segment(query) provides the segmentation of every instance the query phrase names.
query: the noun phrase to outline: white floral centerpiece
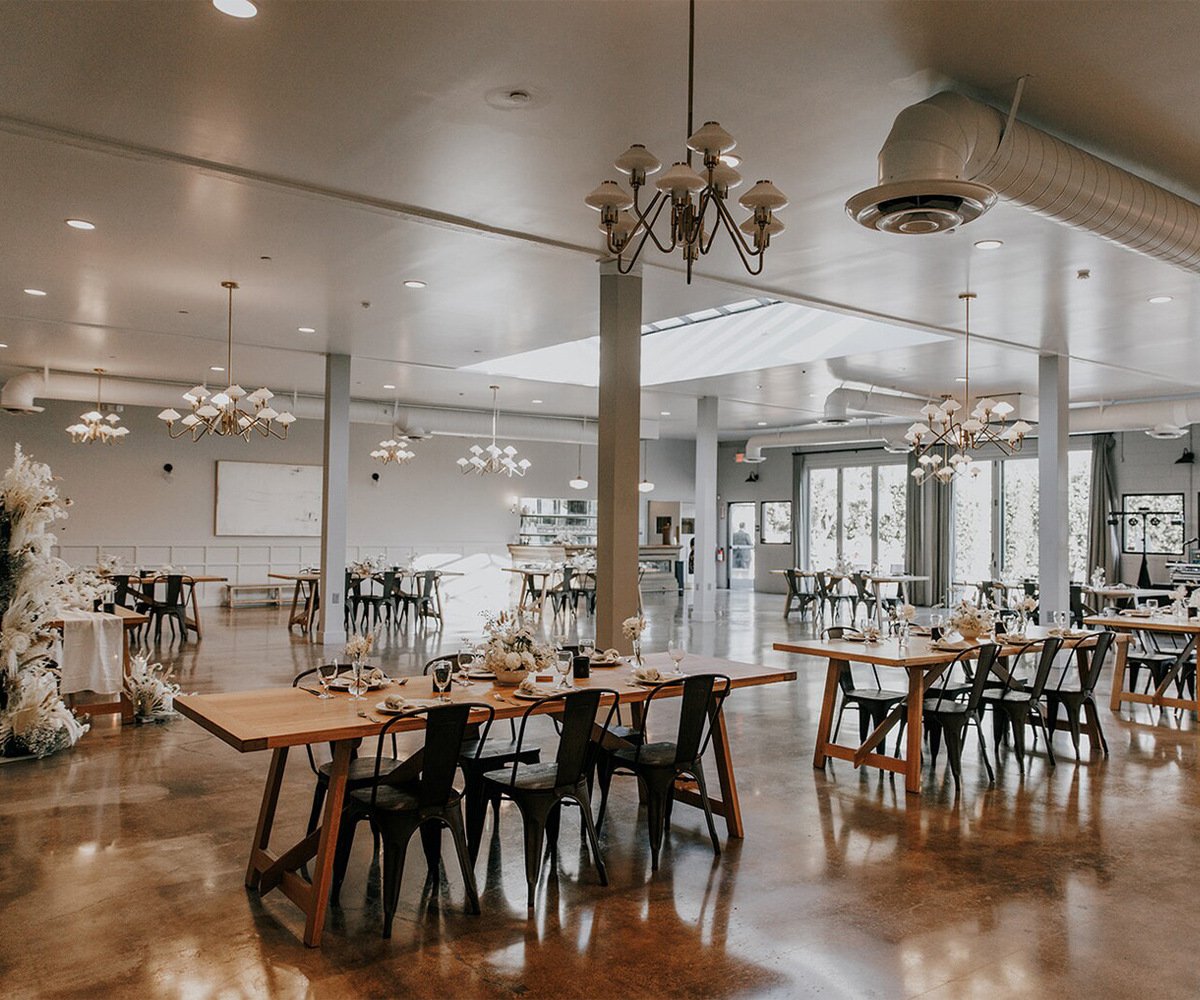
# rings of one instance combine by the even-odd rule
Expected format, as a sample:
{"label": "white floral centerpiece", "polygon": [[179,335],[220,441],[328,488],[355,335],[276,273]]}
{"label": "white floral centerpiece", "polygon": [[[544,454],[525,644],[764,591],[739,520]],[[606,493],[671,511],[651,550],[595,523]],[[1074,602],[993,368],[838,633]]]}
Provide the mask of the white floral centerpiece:
{"label": "white floral centerpiece", "polygon": [[125,692],[132,704],[135,720],[139,722],[164,721],[178,716],[173,707],[174,697],[181,692],[180,686],[172,681],[173,672],[159,663],[150,664],[147,655],[133,655],[130,660],[130,670],[125,679]]}
{"label": "white floral centerpiece", "polygon": [[46,756],[72,745],[88,730],[62,702],[51,658],[54,635],[50,623],[71,607],[89,607],[106,592],[92,574],[75,574],[66,563],[50,554],[56,538],[48,529],[57,521],[66,518],[67,501],[59,497],[50,468],[28,458],[17,444],[13,464],[0,480],[0,756]]}
{"label": "white floral centerpiece", "polygon": [[484,667],[494,673],[498,684],[519,684],[528,673],[540,670],[553,670],[556,658],[556,651],[547,644],[539,641],[522,619],[507,612],[502,612],[488,619],[485,626],[486,638],[483,649]]}
{"label": "white floral centerpiece", "polygon": [[965,639],[971,641],[986,633],[990,633],[995,624],[992,612],[987,609],[981,609],[971,602],[964,600],[951,612],[948,618],[948,623],[951,628],[956,631]]}
{"label": "white floral centerpiece", "polygon": [[632,653],[635,665],[639,668],[642,664],[641,651],[641,637],[647,626],[646,620],[641,615],[626,618],[622,624],[622,634],[632,642]]}

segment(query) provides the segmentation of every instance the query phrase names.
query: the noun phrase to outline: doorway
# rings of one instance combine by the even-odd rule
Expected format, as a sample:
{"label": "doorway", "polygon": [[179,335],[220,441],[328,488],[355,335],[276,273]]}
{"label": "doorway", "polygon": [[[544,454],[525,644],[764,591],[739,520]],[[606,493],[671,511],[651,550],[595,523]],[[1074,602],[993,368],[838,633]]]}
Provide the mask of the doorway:
{"label": "doorway", "polygon": [[754,589],[755,540],[757,536],[757,502],[738,502],[729,504],[727,522],[729,536],[728,540],[729,562],[729,585],[731,589]]}

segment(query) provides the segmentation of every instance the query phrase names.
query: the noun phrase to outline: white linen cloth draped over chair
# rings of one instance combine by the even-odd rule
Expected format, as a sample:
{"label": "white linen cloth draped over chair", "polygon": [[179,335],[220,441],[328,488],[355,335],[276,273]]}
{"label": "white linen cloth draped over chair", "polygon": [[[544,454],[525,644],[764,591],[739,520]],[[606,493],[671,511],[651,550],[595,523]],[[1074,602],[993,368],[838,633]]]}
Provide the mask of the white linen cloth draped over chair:
{"label": "white linen cloth draped over chair", "polygon": [[63,637],[60,650],[55,653],[61,669],[60,693],[65,694],[87,691],[98,693],[120,692],[123,687],[123,621],[116,615],[69,610],[61,615],[63,622]]}

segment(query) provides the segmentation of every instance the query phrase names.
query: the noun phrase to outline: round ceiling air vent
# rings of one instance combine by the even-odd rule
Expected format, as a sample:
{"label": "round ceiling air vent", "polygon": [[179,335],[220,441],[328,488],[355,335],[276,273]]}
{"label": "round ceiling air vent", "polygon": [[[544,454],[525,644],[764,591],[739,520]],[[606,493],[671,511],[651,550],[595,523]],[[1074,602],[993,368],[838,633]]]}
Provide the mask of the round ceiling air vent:
{"label": "round ceiling air vent", "polygon": [[868,229],[905,235],[921,235],[948,231],[979,217],[996,202],[996,193],[988,186],[965,181],[932,179],[903,181],[884,184],[859,193],[847,201],[845,207],[849,216]]}
{"label": "round ceiling air vent", "polygon": [[1186,430],[1176,425],[1163,423],[1156,425],[1145,432],[1148,436],[1157,439],[1169,440],[1179,438],[1187,434]]}

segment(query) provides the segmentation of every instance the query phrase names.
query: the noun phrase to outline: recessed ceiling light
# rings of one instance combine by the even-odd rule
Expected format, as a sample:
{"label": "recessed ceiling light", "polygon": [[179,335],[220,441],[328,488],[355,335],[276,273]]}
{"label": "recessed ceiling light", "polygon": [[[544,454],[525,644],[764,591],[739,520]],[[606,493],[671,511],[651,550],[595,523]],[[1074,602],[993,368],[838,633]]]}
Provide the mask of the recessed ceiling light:
{"label": "recessed ceiling light", "polygon": [[33,288],[25,288],[24,290],[25,294],[37,297],[43,297],[47,295],[45,291]]}
{"label": "recessed ceiling light", "polygon": [[531,402],[532,404],[539,405],[543,403],[543,399],[532,399]]}
{"label": "recessed ceiling light", "polygon": [[671,411],[660,411],[660,416],[662,416],[666,417],[671,415]]}
{"label": "recessed ceiling light", "polygon": [[225,367],[213,365],[215,366],[210,366],[210,371],[219,373],[226,371]]}
{"label": "recessed ceiling light", "polygon": [[396,384],[384,384],[383,387],[386,390],[392,390],[396,389]]}
{"label": "recessed ceiling light", "polygon": [[756,425],[762,427],[767,426],[767,421],[758,421]]}
{"label": "recessed ceiling light", "polygon": [[94,224],[86,220],[73,218],[65,220],[66,225],[74,229],[86,231],[90,231],[96,228]]}
{"label": "recessed ceiling light", "polygon": [[308,327],[299,327],[298,332],[305,334],[312,334],[316,332],[314,328]]}
{"label": "recessed ceiling light", "polygon": [[992,250],[1001,248],[1004,245],[1002,240],[994,239],[977,240],[974,244],[976,249],[985,250]]}
{"label": "recessed ceiling light", "polygon": [[257,7],[249,0],[213,0],[213,6],[219,11],[229,16],[241,19],[253,18],[257,13]]}
{"label": "recessed ceiling light", "polygon": [[957,377],[956,376],[955,381],[959,383],[966,383],[967,380],[966,377]]}
{"label": "recessed ceiling light", "polygon": [[6,349],[8,348],[8,344],[4,343],[0,343],[0,349]]}
{"label": "recessed ceiling light", "polygon": [[1148,302],[1154,304],[1164,304],[1173,301],[1173,297],[1168,295],[1156,295],[1148,299]]}
{"label": "recessed ceiling light", "polygon": [[426,287],[426,282],[420,280],[410,279],[403,282],[404,287],[412,289],[421,289]]}

